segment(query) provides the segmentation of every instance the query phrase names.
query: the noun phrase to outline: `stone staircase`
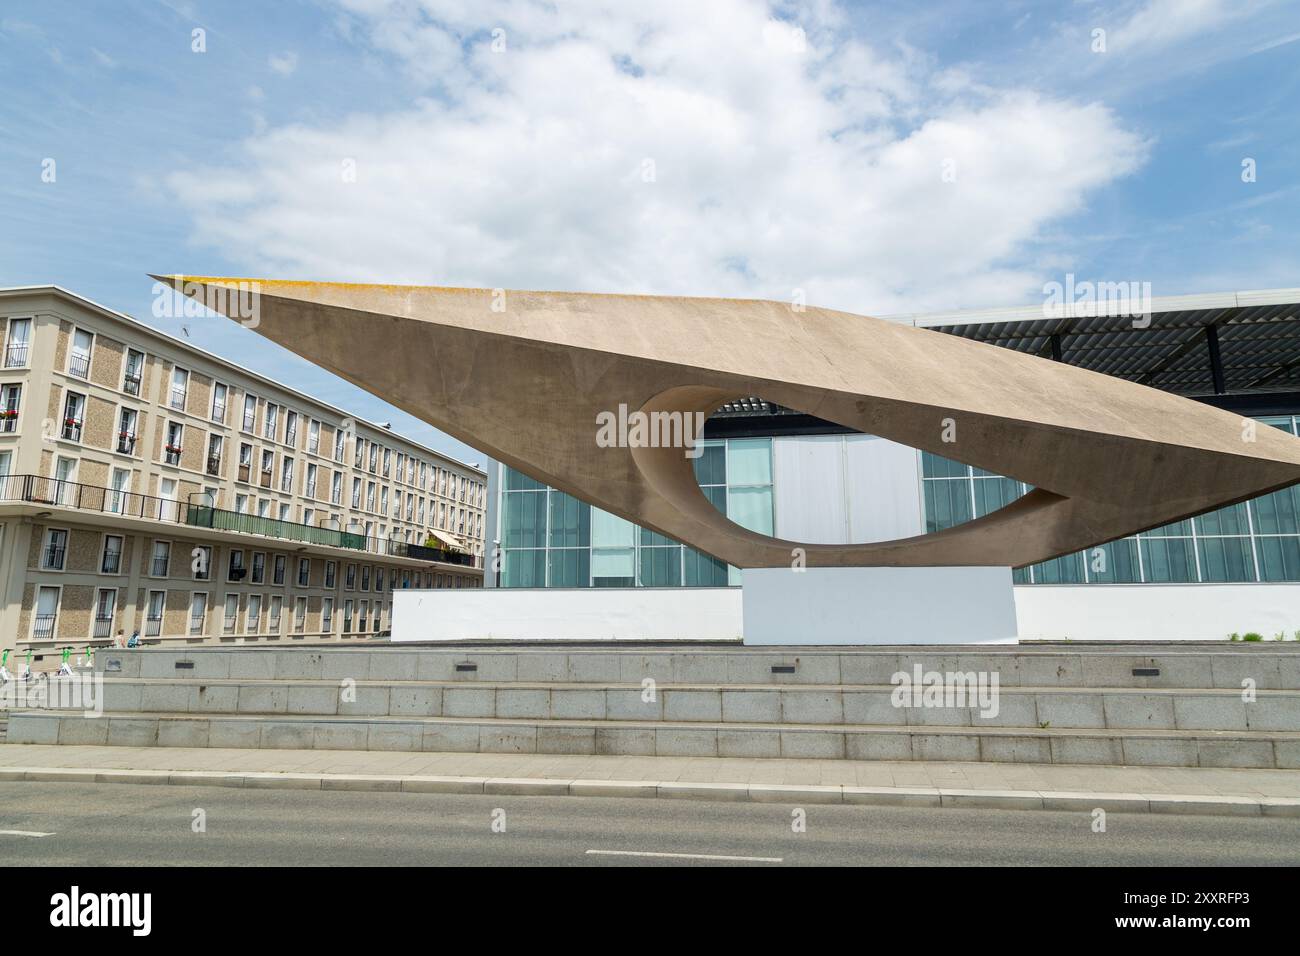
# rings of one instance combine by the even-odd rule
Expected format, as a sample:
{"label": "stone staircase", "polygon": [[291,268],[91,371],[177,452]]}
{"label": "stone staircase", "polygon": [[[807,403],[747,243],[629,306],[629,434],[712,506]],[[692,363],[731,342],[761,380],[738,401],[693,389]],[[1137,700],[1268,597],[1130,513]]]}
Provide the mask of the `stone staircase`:
{"label": "stone staircase", "polygon": [[[240,647],[115,650],[104,654],[103,717],[87,718],[79,711],[14,711],[9,719],[8,742],[148,746],[353,749],[472,752],[1001,761],[1045,763],[1300,769],[1300,643],[1245,645],[1057,645],[843,648],[411,645],[315,648]],[[989,698],[931,706],[895,706],[893,675],[931,672],[997,676],[996,709]],[[1243,686],[1254,686],[1255,700],[1244,700]]]}

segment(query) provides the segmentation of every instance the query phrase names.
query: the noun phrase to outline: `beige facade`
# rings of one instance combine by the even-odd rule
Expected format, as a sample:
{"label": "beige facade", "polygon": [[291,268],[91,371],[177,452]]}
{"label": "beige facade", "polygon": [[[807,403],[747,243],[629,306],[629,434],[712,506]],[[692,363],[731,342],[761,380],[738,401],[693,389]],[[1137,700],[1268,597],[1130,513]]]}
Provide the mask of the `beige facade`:
{"label": "beige facade", "polygon": [[387,631],[394,587],[482,587],[485,473],[57,288],[0,289],[0,521],[0,647],[51,648],[138,634],[149,641],[291,640]]}

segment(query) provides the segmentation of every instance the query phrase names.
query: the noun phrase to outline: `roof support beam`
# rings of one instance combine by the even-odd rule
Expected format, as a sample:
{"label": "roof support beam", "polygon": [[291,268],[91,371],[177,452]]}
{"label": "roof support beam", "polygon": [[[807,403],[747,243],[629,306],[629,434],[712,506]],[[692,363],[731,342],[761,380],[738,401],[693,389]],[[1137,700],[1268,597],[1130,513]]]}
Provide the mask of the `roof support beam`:
{"label": "roof support beam", "polygon": [[1215,394],[1221,395],[1225,393],[1223,367],[1218,334],[1216,325],[1212,324],[1206,326],[1206,339],[1210,362],[1213,387]]}

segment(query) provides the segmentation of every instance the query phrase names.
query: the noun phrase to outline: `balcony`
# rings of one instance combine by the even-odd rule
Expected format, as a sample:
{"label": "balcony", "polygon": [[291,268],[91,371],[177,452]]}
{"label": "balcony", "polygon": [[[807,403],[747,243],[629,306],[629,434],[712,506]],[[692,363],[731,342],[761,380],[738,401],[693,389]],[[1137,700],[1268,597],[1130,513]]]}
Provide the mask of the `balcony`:
{"label": "balcony", "polygon": [[121,559],[121,552],[116,552],[108,551],[104,553],[101,568],[101,573],[108,574],[118,574],[120,569]]}
{"label": "balcony", "polygon": [[98,639],[111,637],[113,620],[112,616],[106,616],[96,615],[93,624],[92,637]]}
{"label": "balcony", "polygon": [[151,575],[155,577],[166,577],[168,572],[169,557],[153,557],[151,563]]}
{"label": "balcony", "polygon": [[62,570],[64,567],[65,555],[65,548],[57,546],[47,546],[42,551],[41,568],[47,570]]}
{"label": "balcony", "polygon": [[139,397],[141,386],[141,375],[137,372],[132,372],[128,371],[124,376],[122,391],[126,394]]}
{"label": "balcony", "polygon": [[169,401],[170,407],[174,409],[184,411],[186,407],[187,390],[173,387],[170,394]]}
{"label": "balcony", "polygon": [[146,620],[145,635],[149,637],[159,636],[161,632],[161,618],[150,618]]}
{"label": "balcony", "polygon": [[251,433],[254,431],[255,421],[255,414],[246,412],[243,417],[241,427],[243,431]]}
{"label": "balcony", "polygon": [[56,618],[56,614],[37,614],[34,621],[33,636],[34,639],[51,639],[54,635]]}
{"label": "balcony", "polygon": [[219,477],[221,468],[221,460],[220,456],[210,456],[207,458],[206,469],[207,474]]}
{"label": "balcony", "polygon": [[214,404],[211,417],[211,420],[217,423],[224,424],[226,413],[226,406],[223,404]]}
{"label": "balcony", "polygon": [[25,367],[28,363],[29,351],[29,346],[25,343],[8,345],[5,350],[5,368]]}
{"label": "balcony", "polygon": [[273,475],[271,469],[263,469],[260,474],[260,478],[259,483],[261,487],[268,488],[272,486]]}
{"label": "balcony", "polygon": [[[437,562],[468,567],[479,567],[476,557],[456,550],[428,547],[341,530],[297,523],[118,490],[27,474],[0,476],[0,502],[21,502],[188,526],[205,528],[425,562]],[[169,557],[154,557],[152,561],[154,576],[166,576]],[[284,571],[277,568],[273,570],[274,584],[282,584]]]}
{"label": "balcony", "polygon": [[248,482],[250,476],[251,464],[242,462],[238,465],[237,480],[243,482]]}
{"label": "balcony", "polygon": [[189,631],[190,635],[202,635],[204,631],[205,618],[202,616],[195,617],[191,616],[190,620]]}
{"label": "balcony", "polygon": [[77,442],[81,441],[83,423],[82,419],[74,417],[65,417],[61,433],[61,437],[65,440]]}
{"label": "balcony", "polygon": [[89,354],[78,354],[74,353],[70,358],[68,371],[69,375],[79,378],[84,379],[88,377],[90,358]]}
{"label": "balcony", "polygon": [[164,460],[166,464],[174,466],[179,466],[182,452],[182,446],[167,444],[164,450]]}
{"label": "balcony", "polygon": [[7,433],[16,432],[19,414],[18,408],[7,408],[0,412],[0,431]]}
{"label": "balcony", "polygon": [[117,452],[123,454],[130,455],[134,454],[134,449],[137,438],[133,432],[123,431],[118,434]]}

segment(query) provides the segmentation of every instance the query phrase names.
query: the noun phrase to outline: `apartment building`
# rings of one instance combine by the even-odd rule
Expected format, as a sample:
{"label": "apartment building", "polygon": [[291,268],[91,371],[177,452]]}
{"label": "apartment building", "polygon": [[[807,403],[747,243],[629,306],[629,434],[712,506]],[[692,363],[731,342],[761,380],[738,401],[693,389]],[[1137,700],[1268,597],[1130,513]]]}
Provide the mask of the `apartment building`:
{"label": "apartment building", "polygon": [[56,286],[0,289],[0,609],[0,647],[45,649],[108,642],[120,634],[155,643],[357,638],[384,633],[390,626],[393,589],[482,587],[486,476],[482,470],[415,443]]}

